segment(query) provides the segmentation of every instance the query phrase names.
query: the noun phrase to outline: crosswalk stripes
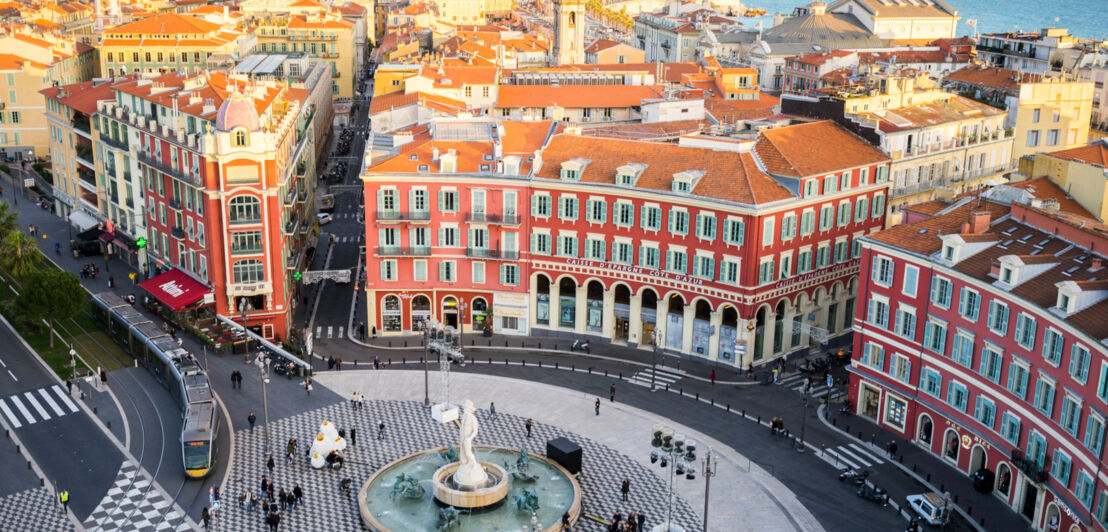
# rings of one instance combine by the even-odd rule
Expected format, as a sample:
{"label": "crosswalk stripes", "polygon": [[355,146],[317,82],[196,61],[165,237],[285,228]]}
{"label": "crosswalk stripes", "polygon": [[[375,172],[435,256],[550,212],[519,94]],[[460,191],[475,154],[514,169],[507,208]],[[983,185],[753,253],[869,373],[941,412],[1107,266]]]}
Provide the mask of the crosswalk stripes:
{"label": "crosswalk stripes", "polygon": [[316,339],[322,338],[322,326],[317,326],[316,334],[315,335]]}
{"label": "crosswalk stripes", "polygon": [[333,337],[333,326],[328,326],[327,329],[327,338],[330,339]]}
{"label": "crosswalk stripes", "polygon": [[629,381],[631,383],[648,387],[651,385],[652,379],[656,387],[664,387],[668,384],[672,385],[684,376],[683,374],[673,370],[668,370],[659,366],[656,371],[650,368],[646,368],[634,374]]}
{"label": "crosswalk stripes", "polygon": [[344,329],[341,325],[338,329],[337,336],[338,339],[342,339],[343,337],[343,333]]}
{"label": "crosswalk stripes", "polygon": [[77,412],[78,408],[70,399],[64,389],[59,384],[39,389],[11,395],[0,399],[0,411],[13,427],[17,428],[58,417]]}
{"label": "crosswalk stripes", "polygon": [[[845,390],[828,386],[821,379],[820,384],[812,387],[809,391],[810,395],[815,398],[821,398],[826,396],[828,400],[833,400],[846,395]],[[803,393],[808,379],[809,375],[805,374],[795,374],[784,378],[779,381],[777,385],[786,386],[799,393]]]}
{"label": "crosswalk stripes", "polygon": [[854,443],[833,448],[827,448],[824,452],[835,459],[835,461],[852,469],[856,469],[883,464],[885,461]]}

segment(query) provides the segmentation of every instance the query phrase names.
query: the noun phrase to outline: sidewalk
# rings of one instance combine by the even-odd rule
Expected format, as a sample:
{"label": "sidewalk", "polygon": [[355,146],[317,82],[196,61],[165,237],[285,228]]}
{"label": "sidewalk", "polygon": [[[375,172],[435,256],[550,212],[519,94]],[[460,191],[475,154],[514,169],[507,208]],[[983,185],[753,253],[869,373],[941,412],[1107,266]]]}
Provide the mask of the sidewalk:
{"label": "sidewalk", "polygon": [[[1031,524],[991,493],[980,493],[973,488],[972,479],[956,469],[942,459],[891,431],[879,426],[862,416],[837,417],[826,408],[821,408],[819,418],[824,425],[859,444],[868,446],[872,440],[879,448],[874,451],[881,453],[885,442],[893,441],[897,442],[899,463],[890,461],[905,474],[938,493],[949,492],[958,512],[979,530],[1011,532],[1021,530],[1031,530]],[[843,427],[849,425],[852,433],[847,433]]]}

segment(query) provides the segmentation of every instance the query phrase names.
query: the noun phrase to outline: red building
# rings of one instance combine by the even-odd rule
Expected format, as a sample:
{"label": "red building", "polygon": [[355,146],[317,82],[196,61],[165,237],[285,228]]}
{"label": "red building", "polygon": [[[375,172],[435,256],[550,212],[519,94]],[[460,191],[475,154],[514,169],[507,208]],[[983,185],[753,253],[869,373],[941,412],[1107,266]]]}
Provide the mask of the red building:
{"label": "red building", "polygon": [[1108,399],[1108,358],[1103,339],[1108,337],[1108,287],[1103,258],[1108,251],[1108,226],[1066,210],[1043,210],[1017,203],[1009,205],[969,198],[920,222],[898,226],[863,239],[861,290],[867,300],[856,312],[851,392],[859,413],[940,457],[968,476],[983,468],[995,472],[994,494],[1030,521],[1035,529],[1067,530],[1105,530],[1108,514],[1108,479],[1103,470],[1104,431]]}
{"label": "red building", "polygon": [[[223,73],[172,74],[116,84],[112,100],[98,102],[96,145],[97,166],[103,168],[101,213],[132,237],[125,241],[135,251],[136,265],[153,277],[173,269],[166,283],[150,282],[143,285],[172,312],[182,307],[178,292],[209,293],[203,300],[185,303],[213,306],[216,313],[243,320],[266,338],[288,338],[296,285],[290,274],[302,264],[312,220],[311,205],[314,161],[312,113],[303,107],[309,92],[272,81],[252,81]],[[133,245],[145,239],[145,247]]]}
{"label": "red building", "polygon": [[653,338],[666,350],[735,365],[756,364],[809,345],[809,335],[821,340],[848,331],[858,270],[856,238],[883,227],[889,158],[831,121],[768,130],[755,142],[687,136],[680,145],[584,136],[546,122],[500,123],[439,123],[418,134],[393,157],[370,164],[365,174],[369,295],[371,323],[387,335],[416,331],[425,317],[472,331],[490,323],[495,332],[526,334],[538,329],[649,347]]}

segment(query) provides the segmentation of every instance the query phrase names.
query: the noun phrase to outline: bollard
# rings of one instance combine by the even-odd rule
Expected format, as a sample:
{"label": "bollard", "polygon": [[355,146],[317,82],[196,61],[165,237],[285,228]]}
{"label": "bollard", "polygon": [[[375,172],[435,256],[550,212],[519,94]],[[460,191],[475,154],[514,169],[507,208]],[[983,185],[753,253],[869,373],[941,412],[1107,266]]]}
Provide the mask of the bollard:
{"label": "bollard", "polygon": [[926,477],[929,484],[931,480],[931,474],[929,473],[928,474],[927,472]]}
{"label": "bollard", "polygon": [[670,384],[668,383],[666,383],[666,390],[667,392],[670,391]]}
{"label": "bollard", "polygon": [[903,463],[904,455],[900,455],[899,457],[899,461],[902,465]]}
{"label": "bollard", "polygon": [[111,427],[111,422],[110,420],[106,422],[106,426],[110,431]]}
{"label": "bollard", "polygon": [[559,369],[559,364],[556,360],[555,365],[555,369]]}
{"label": "bollard", "polygon": [[730,412],[731,411],[730,404],[728,403],[726,407],[727,412]]}
{"label": "bollard", "polygon": [[683,387],[679,389],[679,395],[682,396],[683,396]]}
{"label": "bollard", "polygon": [[522,360],[521,361],[521,366],[526,366],[526,360],[524,359]]}
{"label": "bollard", "polygon": [[711,401],[711,406],[714,406],[715,402],[714,404],[714,398],[712,398]]}
{"label": "bollard", "polygon": [[98,413],[98,409],[95,405],[93,408],[94,415]]}
{"label": "bollard", "polygon": [[40,487],[44,487],[45,485],[45,480],[44,478],[40,478]]}
{"label": "bollard", "polygon": [[537,345],[538,346],[537,349],[542,349],[542,345],[541,342],[538,342]]}
{"label": "bollard", "polygon": [[390,339],[388,342],[388,347],[392,348],[392,342]]}
{"label": "bollard", "polygon": [[620,372],[619,375],[619,380],[623,380],[622,372]]}
{"label": "bollard", "polygon": [[972,506],[967,506],[967,515],[972,517]]}
{"label": "bollard", "polygon": [[354,361],[354,366],[357,367],[358,365],[358,361],[356,358]]}
{"label": "bollard", "polygon": [[574,371],[575,371],[575,364],[571,364],[571,370]]}
{"label": "bollard", "polygon": [[848,424],[845,429],[845,430],[849,435],[850,431],[850,427]]}
{"label": "bollard", "polygon": [[[508,342],[509,341],[505,340],[505,348],[509,347],[508,346]],[[490,340],[490,344],[491,346],[491,342]]]}
{"label": "bollard", "polygon": [[542,363],[541,358],[538,362],[539,369],[540,368],[542,368]]}
{"label": "bollard", "polygon": [[957,505],[959,501],[958,500],[959,498],[957,494],[955,494],[954,497],[954,504]]}
{"label": "bollard", "polygon": [[588,370],[588,372],[591,376],[592,372],[592,367],[589,367]]}
{"label": "bollard", "polygon": [[945,484],[942,484],[941,482],[939,491],[940,493],[944,493],[946,492],[945,488]]}
{"label": "bollard", "polygon": [[488,357],[488,364],[490,365],[492,364],[491,359],[491,357]]}
{"label": "bollard", "polygon": [[608,371],[609,370],[605,369],[604,374],[605,377],[608,377]]}
{"label": "bollard", "polygon": [[475,340],[471,339],[471,346],[475,346]]}
{"label": "bollard", "polygon": [[984,528],[985,524],[985,518],[983,515],[980,520],[980,523],[983,528]]}
{"label": "bollard", "polygon": [[16,449],[17,454],[20,454],[21,452],[21,446],[17,444],[15,447]]}
{"label": "bollard", "polygon": [[33,468],[32,462],[29,459],[27,462],[27,466],[28,470],[32,470]]}
{"label": "bollard", "polygon": [[917,472],[917,466],[916,464],[912,464],[912,472],[915,473]]}
{"label": "bollard", "polygon": [[404,347],[407,348],[408,346],[408,342],[406,339],[404,342]]}
{"label": "bollard", "polygon": [[831,421],[833,426],[837,426],[837,418],[832,418]]}
{"label": "bollard", "polygon": [[700,397],[699,391],[698,393],[697,391],[695,398],[696,396],[696,400],[699,401]]}
{"label": "bollard", "polygon": [[746,413],[744,408],[741,412],[742,417],[745,418],[746,418]]}

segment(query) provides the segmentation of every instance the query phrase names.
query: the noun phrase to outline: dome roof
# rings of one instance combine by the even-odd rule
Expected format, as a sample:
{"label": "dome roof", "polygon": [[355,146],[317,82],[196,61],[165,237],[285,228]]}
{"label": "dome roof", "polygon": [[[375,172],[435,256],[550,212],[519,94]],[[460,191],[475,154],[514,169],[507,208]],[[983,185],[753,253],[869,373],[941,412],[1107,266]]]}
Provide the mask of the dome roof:
{"label": "dome roof", "polygon": [[228,131],[241,126],[249,131],[254,131],[260,129],[260,118],[252,102],[246,97],[238,93],[234,93],[224,101],[218,112],[216,123],[216,129],[220,131]]}

